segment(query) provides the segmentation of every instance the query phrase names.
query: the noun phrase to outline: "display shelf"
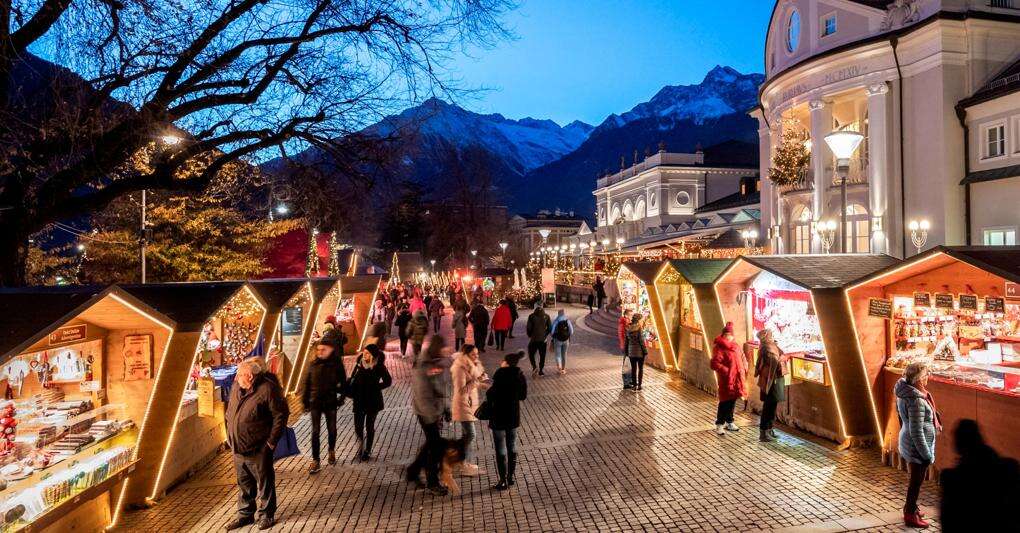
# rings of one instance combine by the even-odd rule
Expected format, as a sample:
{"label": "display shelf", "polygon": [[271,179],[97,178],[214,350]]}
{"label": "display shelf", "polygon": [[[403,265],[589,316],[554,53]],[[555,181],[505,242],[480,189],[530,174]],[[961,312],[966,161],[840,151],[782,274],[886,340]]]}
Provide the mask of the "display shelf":
{"label": "display shelf", "polygon": [[114,488],[117,484],[125,480],[136,468],[139,461],[135,460],[128,463],[122,468],[102,481],[67,498],[41,514],[33,521],[20,526],[15,526],[11,531],[30,533],[43,531],[48,527],[64,516],[72,509],[84,502],[91,500]]}
{"label": "display shelf", "polygon": [[803,354],[788,354],[790,359],[791,369],[791,378],[814,383],[825,386],[830,386],[829,378],[829,374],[826,361],[808,357]]}

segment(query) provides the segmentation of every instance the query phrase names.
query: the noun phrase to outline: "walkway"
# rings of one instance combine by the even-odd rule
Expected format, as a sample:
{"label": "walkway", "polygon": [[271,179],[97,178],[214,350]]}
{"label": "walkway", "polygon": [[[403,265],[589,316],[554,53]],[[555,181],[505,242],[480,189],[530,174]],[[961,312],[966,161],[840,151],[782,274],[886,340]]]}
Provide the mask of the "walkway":
{"label": "walkway", "polygon": [[[278,462],[279,522],[273,531],[714,531],[751,531],[786,528],[790,531],[899,531],[906,474],[880,465],[875,450],[839,451],[783,432],[779,443],[759,444],[755,427],[719,438],[713,431],[714,398],[653,369],[646,370],[644,391],[635,393],[620,390],[620,366],[613,340],[580,326],[576,328],[566,376],[548,375],[530,381],[518,446],[521,455],[517,488],[507,493],[490,492],[495,470],[490,433],[480,430],[478,463],[486,473],[477,478],[461,478],[462,495],[436,498],[403,481],[400,469],[412,459],[422,439],[409,405],[409,365],[396,357],[394,342],[387,362],[396,382],[386,393],[386,410],[379,416],[375,463],[350,463],[356,446],[349,409],[340,416],[339,458],[346,461],[308,478],[304,456]],[[120,531],[216,531],[232,517],[236,493],[229,458],[225,453],[210,466],[171,493],[153,509],[125,514]],[[309,424],[306,415],[296,427],[302,450],[308,451]],[[482,357],[491,375],[501,357],[491,350]],[[926,483],[921,503],[934,504],[935,487]],[[512,348],[525,346],[522,316]],[[738,424],[751,427],[757,419],[748,413],[738,413]],[[586,310],[570,308],[570,314],[578,319]],[[554,367],[550,353],[547,369]]]}

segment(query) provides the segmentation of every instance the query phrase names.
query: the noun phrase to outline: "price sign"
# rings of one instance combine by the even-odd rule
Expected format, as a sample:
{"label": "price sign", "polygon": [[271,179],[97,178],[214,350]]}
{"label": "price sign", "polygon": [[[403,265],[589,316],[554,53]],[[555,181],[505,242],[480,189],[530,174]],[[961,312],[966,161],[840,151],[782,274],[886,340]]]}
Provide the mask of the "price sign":
{"label": "price sign", "polygon": [[945,293],[936,293],[935,296],[935,307],[942,309],[954,309],[954,298],[953,294]]}
{"label": "price sign", "polygon": [[198,404],[198,414],[202,417],[208,417],[215,416],[215,399],[214,395],[215,391],[215,380],[210,377],[202,377],[197,380]]}
{"label": "price sign", "polygon": [[915,292],[913,296],[914,302],[914,307],[931,307],[931,294],[926,292]]}
{"label": "price sign", "polygon": [[978,307],[977,308],[978,299],[976,295],[968,294],[959,294],[959,306],[961,310],[972,310],[976,311]]}
{"label": "price sign", "polygon": [[999,297],[985,297],[985,312],[994,313],[1004,313],[1005,309],[1004,303],[1004,299]]}
{"label": "price sign", "polygon": [[879,298],[869,298],[868,315],[874,317],[888,319],[892,318],[893,305],[892,300]]}

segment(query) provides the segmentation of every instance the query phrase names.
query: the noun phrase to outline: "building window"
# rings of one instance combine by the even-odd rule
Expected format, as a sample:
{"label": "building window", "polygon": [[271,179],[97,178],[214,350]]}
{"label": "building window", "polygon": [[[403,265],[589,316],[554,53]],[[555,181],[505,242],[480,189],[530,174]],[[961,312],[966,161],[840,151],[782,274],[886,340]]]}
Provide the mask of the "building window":
{"label": "building window", "polygon": [[847,207],[847,220],[846,253],[870,253],[870,218],[866,208],[859,204],[855,204]]}
{"label": "building window", "polygon": [[788,52],[793,53],[798,49],[799,45],[801,29],[801,18],[798,10],[794,10],[789,16],[787,28],[787,48]]}
{"label": "building window", "polygon": [[807,254],[811,252],[811,210],[804,206],[801,206],[793,211],[792,240],[792,253],[799,254]]}
{"label": "building window", "polygon": [[1012,246],[1016,245],[1016,228],[993,228],[984,230],[984,244],[991,246]]}
{"label": "building window", "polygon": [[680,191],[676,196],[676,201],[679,206],[686,206],[690,203],[691,199],[690,194],[684,191]]}
{"label": "building window", "polygon": [[993,158],[1005,155],[1006,151],[1005,124],[997,124],[985,129],[986,153],[985,158]]}
{"label": "building window", "polygon": [[820,25],[822,29],[821,36],[824,37],[830,35],[835,34],[837,30],[837,17],[835,13],[833,13],[823,17],[822,21]]}

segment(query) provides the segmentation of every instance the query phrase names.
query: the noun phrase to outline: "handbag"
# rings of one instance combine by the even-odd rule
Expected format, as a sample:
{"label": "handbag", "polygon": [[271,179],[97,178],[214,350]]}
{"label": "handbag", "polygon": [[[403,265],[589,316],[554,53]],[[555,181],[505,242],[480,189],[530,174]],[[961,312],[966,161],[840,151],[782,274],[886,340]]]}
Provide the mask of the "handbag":
{"label": "handbag", "polygon": [[628,357],[624,356],[623,359],[622,374],[623,388],[628,389],[633,387],[633,378],[631,368],[627,365]]}
{"label": "handbag", "polygon": [[479,420],[490,420],[492,414],[491,411],[491,406],[487,400],[483,400],[475,411],[473,416]]}
{"label": "handbag", "polygon": [[494,337],[494,332],[490,331],[488,335],[487,344],[489,346],[493,346],[495,342]]}
{"label": "handbag", "polygon": [[279,440],[274,450],[274,454],[273,458],[274,462],[290,456],[301,454],[297,441],[295,432],[293,428],[288,426],[284,428],[284,431]]}

